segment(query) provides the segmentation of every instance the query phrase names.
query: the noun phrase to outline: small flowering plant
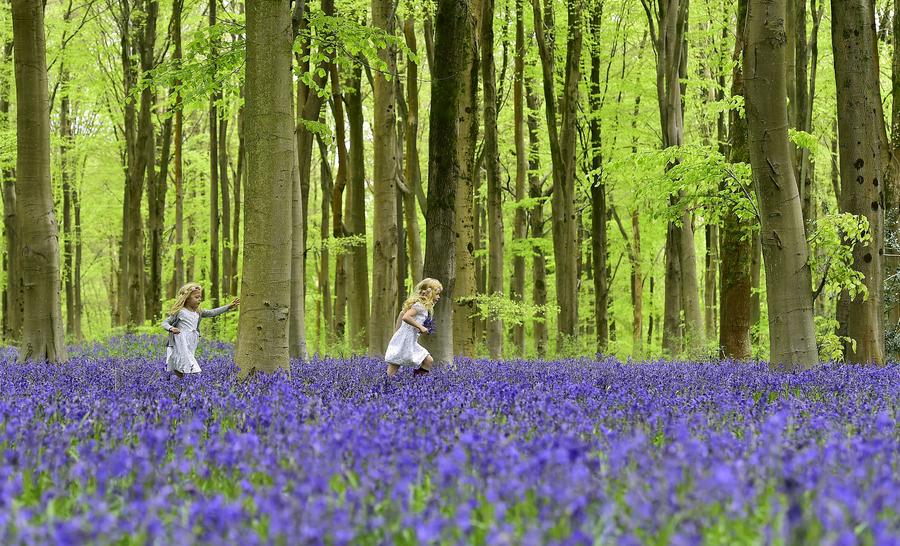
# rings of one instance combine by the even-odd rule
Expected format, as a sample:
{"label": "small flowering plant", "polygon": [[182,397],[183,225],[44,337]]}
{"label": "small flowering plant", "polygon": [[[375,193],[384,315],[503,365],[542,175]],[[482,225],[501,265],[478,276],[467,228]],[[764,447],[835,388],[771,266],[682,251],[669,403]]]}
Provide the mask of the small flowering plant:
{"label": "small flowering plant", "polygon": [[430,315],[423,321],[423,325],[427,330],[429,335],[434,333],[435,329],[435,324],[433,319]]}

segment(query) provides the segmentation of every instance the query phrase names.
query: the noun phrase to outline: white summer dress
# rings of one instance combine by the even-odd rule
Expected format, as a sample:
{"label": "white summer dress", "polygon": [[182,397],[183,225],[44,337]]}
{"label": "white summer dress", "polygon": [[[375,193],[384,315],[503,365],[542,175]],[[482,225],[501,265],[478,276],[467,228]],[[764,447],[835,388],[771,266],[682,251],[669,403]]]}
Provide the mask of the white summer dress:
{"label": "white summer dress", "polygon": [[[210,310],[203,310],[199,313],[183,307],[176,316],[168,317],[163,323],[163,328],[170,331],[169,340],[166,351],[166,372],[177,371],[185,374],[192,373],[198,373],[202,371],[196,358],[195,353],[200,340],[199,323],[201,318],[216,316],[230,310],[228,305]],[[176,325],[180,332],[176,335],[171,333],[171,328]]]}
{"label": "white summer dress", "polygon": [[[389,363],[406,367],[419,367],[430,353],[417,342],[421,331],[401,320],[401,324],[390,340],[385,355],[385,360]],[[414,320],[421,325],[429,315],[426,309],[421,303],[415,302],[412,307],[416,312]]]}

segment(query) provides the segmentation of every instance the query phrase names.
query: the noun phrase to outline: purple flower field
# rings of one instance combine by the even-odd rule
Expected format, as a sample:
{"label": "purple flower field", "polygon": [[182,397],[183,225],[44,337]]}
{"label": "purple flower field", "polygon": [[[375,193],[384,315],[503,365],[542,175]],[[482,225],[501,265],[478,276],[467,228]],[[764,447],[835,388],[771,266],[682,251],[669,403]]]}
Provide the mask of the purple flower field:
{"label": "purple flower field", "polygon": [[372,359],[322,360],[295,364],[291,372],[236,383],[227,346],[203,343],[201,376],[177,381],[164,377],[161,345],[150,338],[122,338],[84,349],[67,365],[15,365],[12,349],[0,352],[0,541],[4,544],[186,544],[190,543],[367,545],[470,544],[659,544],[900,544],[900,366],[865,368],[830,365],[797,375],[771,375],[763,365],[665,362],[623,364],[616,361],[500,362],[464,360],[420,378],[406,371],[388,381],[381,364]]}

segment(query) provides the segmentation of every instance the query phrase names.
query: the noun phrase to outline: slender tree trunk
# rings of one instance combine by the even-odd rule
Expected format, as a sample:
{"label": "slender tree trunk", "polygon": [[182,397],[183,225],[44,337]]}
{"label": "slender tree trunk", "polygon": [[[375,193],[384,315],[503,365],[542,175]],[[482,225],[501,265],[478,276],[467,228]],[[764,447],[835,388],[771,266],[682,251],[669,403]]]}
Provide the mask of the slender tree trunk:
{"label": "slender tree trunk", "polygon": [[79,193],[77,189],[73,188],[72,197],[74,212],[75,259],[74,268],[74,296],[75,300],[74,309],[74,336],[76,340],[80,340],[84,338],[82,324],[83,309],[82,296],[82,256],[83,252],[82,237],[81,208]]}
{"label": "slender tree trunk", "polygon": [[289,367],[289,316],[291,309],[292,238],[294,230],[284,229],[285,220],[292,217],[292,209],[297,200],[297,151],[293,131],[291,52],[292,39],[288,4],[276,2],[248,2],[246,15],[247,35],[246,66],[246,133],[248,181],[245,199],[246,211],[244,238],[246,242],[241,289],[242,306],[239,321],[235,360],[243,377],[256,370],[267,372]]}
{"label": "slender tree trunk", "polygon": [[771,354],[770,365],[777,370],[793,370],[811,367],[818,359],[813,320],[811,278],[800,199],[790,159],[785,80],[785,36],[784,32],[785,0],[750,0],[748,5],[744,55],[746,95],[746,110],[748,118],[750,156],[761,219],[761,239],[765,268]]}
{"label": "slender tree trunk", "polygon": [[[322,244],[319,256],[320,263],[319,282],[320,298],[322,302],[322,314],[321,318],[325,326],[325,342],[327,347],[333,340],[332,335],[338,340],[343,339],[343,310],[341,310],[340,326],[341,332],[339,336],[334,327],[335,322],[332,305],[330,282],[330,254],[328,246],[324,244],[329,237],[329,233],[333,233],[329,218],[330,210],[333,205],[333,197],[336,192],[333,184],[327,149],[323,140],[317,137],[321,155],[320,180],[322,193],[321,208],[321,234]],[[339,293],[343,295],[335,298],[335,307],[345,302],[346,297],[343,293],[346,285],[343,259],[339,253],[336,260],[335,281],[335,294]],[[340,166],[338,177],[341,177]],[[323,341],[320,336],[319,343]]]}
{"label": "slender tree trunk", "polygon": [[[69,156],[69,151],[72,145],[72,122],[70,118],[69,82],[70,76],[63,59],[60,66],[60,91],[59,136],[60,174],[63,197],[63,258],[62,263],[64,286],[66,302],[66,325],[65,332],[67,336],[72,337],[74,333],[74,306],[73,249],[72,204],[72,162]],[[66,12],[66,21],[70,13]]]}
{"label": "slender tree trunk", "polygon": [[459,135],[467,129],[466,125],[458,120],[459,108],[466,99],[462,94],[474,91],[466,88],[465,77],[455,77],[475,65],[470,60],[475,31],[475,14],[470,1],[438,0],[435,19],[436,27],[432,76],[429,142],[428,186],[426,216],[426,241],[424,275],[441,281],[444,288],[443,298],[447,303],[437,305],[434,310],[437,330],[426,339],[435,362],[452,363],[454,344],[454,309],[449,303],[453,301],[457,271],[456,264],[457,254],[454,250],[457,225],[457,184],[460,179],[460,153],[445,153],[458,149]]}
{"label": "slender tree trunk", "polygon": [[[734,214],[725,214],[721,235],[721,254],[720,271],[721,293],[719,346],[723,357],[743,360],[750,359],[752,352],[750,329],[753,319],[751,300],[752,275],[750,266],[754,256],[752,242],[755,238],[751,223]],[[739,110],[730,110],[729,161],[733,163],[749,163],[749,154],[747,143],[747,117]],[[748,0],[739,0],[731,91],[732,97],[744,97],[742,58],[745,20]],[[757,275],[757,287],[759,266],[758,261],[756,267]],[[740,200],[744,196],[734,196]],[[758,322],[758,312],[755,320]]]}
{"label": "slender tree trunk", "polygon": [[[343,98],[337,65],[332,62],[331,67],[332,108],[334,119],[338,161],[337,175],[333,185],[322,182],[323,198],[323,226],[326,225],[328,212],[325,203],[330,201],[332,216],[332,227],[331,234],[336,240],[346,236],[343,217],[343,201],[346,184],[349,159],[346,144]],[[345,254],[341,252],[335,256],[335,293],[333,320],[326,320],[326,324],[333,325],[333,334],[336,341],[343,341],[346,326],[347,280],[345,264]],[[323,149],[322,162],[328,161]],[[323,261],[327,261],[327,254],[323,254]],[[329,310],[326,305],[326,313],[330,315]],[[328,235],[323,232],[323,237]]]}
{"label": "slender tree trunk", "polygon": [[12,5],[14,59],[17,105],[16,145],[18,150],[16,165],[17,180],[16,195],[18,231],[22,235],[16,252],[20,255],[24,282],[23,298],[28,304],[24,309],[22,337],[17,362],[34,361],[64,362],[69,360],[64,342],[60,295],[60,281],[58,229],[55,217],[51,182],[49,105],[43,7],[41,0],[15,0]]}
{"label": "slender tree trunk", "polygon": [[223,297],[227,299],[230,294],[231,284],[233,275],[231,257],[231,217],[232,219],[230,191],[228,180],[228,168],[227,107],[223,106],[219,122],[218,147],[219,175],[220,183],[222,231],[222,277],[221,290]]}
{"label": "slender tree trunk", "polygon": [[[494,21],[494,0],[482,0],[481,36],[482,52],[480,63],[484,94],[483,103],[485,165],[487,177],[487,205],[489,241],[488,278],[488,295],[495,297],[503,297],[504,243],[502,204],[502,190],[500,186],[500,164],[497,128],[497,96],[493,53],[494,49],[493,25]],[[503,352],[504,328],[502,320],[492,315],[488,320],[489,328],[487,342],[490,357],[495,360],[502,358]]]}
{"label": "slender tree trunk", "polygon": [[[184,243],[184,205],[183,160],[183,100],[181,94],[181,80],[175,79],[175,96],[174,146],[175,225],[174,269],[173,284],[173,296],[179,287],[185,284]],[[173,7],[173,22],[174,64],[176,69],[181,67],[182,57],[182,20],[183,0],[174,0]]]}
{"label": "slender tree trunk", "polygon": [[[369,331],[369,355],[379,357],[383,355],[393,331],[394,322],[384,318],[396,316],[395,303],[398,289],[396,278],[397,259],[396,184],[396,99],[393,83],[386,78],[384,73],[377,71],[374,75],[374,158],[373,162],[374,214],[373,228],[374,244],[372,312]],[[394,0],[372,0],[372,26],[394,36]],[[395,52],[392,47],[383,47],[378,52],[379,58],[386,64],[388,74],[396,74]]]}
{"label": "slender tree trunk", "polygon": [[[407,59],[407,75],[406,84],[408,112],[406,116],[405,145],[405,165],[404,174],[409,191],[404,194],[404,200],[409,246],[411,271],[414,284],[423,278],[423,269],[424,259],[418,217],[416,209],[416,197],[421,191],[421,176],[417,143],[419,119],[418,86],[418,63],[411,59]],[[411,15],[404,21],[404,33],[407,46],[413,54],[417,54],[417,45],[415,31],[414,19]]]}
{"label": "slender tree trunk", "polygon": [[883,312],[884,196],[882,192],[886,173],[882,153],[890,143],[882,141],[884,119],[880,94],[874,7],[873,0],[843,0],[839,2],[832,1],[832,38],[837,86],[841,191],[840,210],[866,217],[870,242],[855,244],[853,250],[853,268],[861,274],[868,294],[859,294],[850,299],[848,311],[848,335],[854,342],[847,356],[850,362],[883,364],[885,360]]}
{"label": "slender tree trunk", "polygon": [[[900,217],[900,160],[900,100],[892,100],[891,125],[891,162],[888,166],[890,175],[885,182],[885,233],[894,235],[893,241],[887,245],[892,248],[891,256],[885,256],[885,278],[892,276],[900,276]],[[893,26],[892,31],[892,97],[900,97],[900,15],[900,0],[893,0],[893,11],[895,15],[892,19]],[[900,303],[895,301],[893,307],[887,312],[888,328],[900,328]]]}
{"label": "slender tree trunk", "polygon": [[[561,351],[577,334],[577,279],[576,262],[578,250],[576,246],[577,236],[574,203],[575,153],[575,131],[582,39],[581,24],[573,24],[568,35],[563,96],[559,103],[562,119],[557,132],[557,111],[554,81],[556,77],[552,43],[553,39],[552,30],[554,26],[552,4],[547,2],[542,16],[538,0],[532,0],[533,5],[536,38],[541,59],[547,123],[553,167],[552,221],[553,231],[557,304],[559,308],[557,351]],[[575,0],[567,4],[569,21],[579,21],[583,7],[581,0]]]}
{"label": "slender tree trunk", "polygon": [[[592,237],[594,308],[594,315],[596,327],[596,353],[601,354],[606,353],[609,339],[608,318],[609,294],[607,272],[607,203],[605,182],[601,174],[603,165],[602,152],[602,141],[600,111],[601,103],[601,64],[599,43],[603,11],[601,2],[597,4],[592,13],[592,32],[595,40],[591,52],[590,96],[591,112],[590,128],[592,161],[591,166],[593,180],[590,187],[592,214]],[[632,259],[633,272],[636,260]]]}
{"label": "slender tree trunk", "polygon": [[[5,243],[3,265],[6,281],[3,293],[3,322],[2,333],[4,341],[18,341],[21,330],[22,310],[20,260],[18,252],[18,227],[16,197],[15,172],[10,168],[4,168],[0,173],[2,177],[2,190],[4,214],[3,223]],[[10,106],[8,80],[4,79],[0,81],[0,122],[4,131],[10,126],[9,119]],[[3,48],[3,65],[12,61],[13,43],[12,38],[7,38]]]}
{"label": "slender tree trunk", "polygon": [[[220,221],[218,200],[219,196],[219,151],[218,124],[219,120],[217,104],[222,101],[222,92],[216,87],[210,99],[209,110],[209,138],[210,160],[210,223],[209,246],[210,254],[209,291],[205,296],[210,299],[214,307],[218,307],[220,300],[219,271],[219,233]],[[217,23],[216,0],[209,0],[208,7],[208,18],[210,28]],[[211,58],[215,60],[218,56],[216,42],[211,42]]]}
{"label": "slender tree trunk", "polygon": [[350,235],[362,237],[362,243],[354,246],[347,260],[350,272],[348,292],[349,343],[355,352],[364,353],[368,351],[368,322],[370,317],[369,276],[368,255],[366,239],[366,213],[365,158],[363,128],[363,115],[360,68],[356,67],[350,82],[353,92],[346,95],[350,142],[349,159],[349,186],[347,191],[346,204]]}
{"label": "slender tree trunk", "polygon": [[147,318],[154,320],[161,318],[162,312],[163,283],[162,279],[163,261],[163,235],[164,229],[168,171],[170,155],[172,132],[172,117],[165,120],[162,130],[159,165],[159,171],[149,168],[147,198],[148,196],[150,244],[150,272],[149,285],[146,290]]}
{"label": "slender tree trunk", "polygon": [[[240,251],[241,205],[241,189],[246,170],[244,128],[244,108],[243,103],[239,109],[238,118],[238,134],[239,140],[237,166],[236,172],[234,174],[234,220],[232,224],[232,237],[231,241],[232,249],[231,257],[232,263],[232,272],[230,293],[234,294],[238,294],[238,270]],[[240,95],[243,99],[244,93],[243,85],[240,91]]]}
{"label": "slender tree trunk", "polygon": [[[516,172],[515,191],[516,205],[514,221],[513,236],[516,241],[513,262],[513,274],[510,285],[510,292],[513,300],[520,303],[524,301],[526,263],[525,256],[522,252],[527,235],[527,211],[523,204],[526,197],[526,187],[528,172],[528,158],[525,142],[525,128],[524,109],[525,105],[524,76],[525,38],[523,0],[516,0],[515,7],[516,25],[514,67],[514,132],[516,163]],[[526,349],[525,326],[523,322],[513,327],[513,342],[517,356],[524,357]]]}
{"label": "slender tree trunk", "polygon": [[[541,199],[545,197],[542,182],[538,174],[540,167],[539,121],[537,115],[538,99],[530,79],[525,79],[525,85],[527,108],[527,121],[529,141],[529,198],[533,199],[533,205],[529,211],[530,233],[532,239],[536,240],[544,237],[544,228],[543,207]],[[545,306],[547,302],[546,275],[546,260],[542,250],[536,247],[532,249],[533,303],[539,310],[533,320],[533,334],[535,341],[535,348],[538,358],[546,358],[548,343],[548,330],[546,319]]]}
{"label": "slender tree trunk", "polygon": [[716,320],[718,303],[717,300],[717,272],[719,268],[719,226],[712,224],[705,225],[706,247],[706,267],[704,279],[704,304],[705,308],[704,323],[706,330],[706,339],[716,339]]}

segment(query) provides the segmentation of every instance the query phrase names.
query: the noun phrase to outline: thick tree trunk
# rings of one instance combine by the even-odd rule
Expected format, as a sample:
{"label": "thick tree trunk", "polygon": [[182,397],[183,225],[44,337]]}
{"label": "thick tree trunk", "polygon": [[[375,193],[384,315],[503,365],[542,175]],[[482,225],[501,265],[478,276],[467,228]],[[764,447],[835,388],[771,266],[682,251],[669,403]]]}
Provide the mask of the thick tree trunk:
{"label": "thick tree trunk", "polygon": [[[494,61],[494,37],[493,33],[494,15],[494,0],[482,0],[481,37],[482,56],[480,60],[483,92],[484,152],[487,183],[487,205],[489,245],[488,266],[488,295],[495,297],[504,297],[504,239],[502,205],[502,190],[500,186],[500,165],[497,120],[497,96]],[[492,315],[488,320],[487,344],[490,356],[494,360],[502,358],[503,351],[504,329],[502,320]]]}
{"label": "thick tree trunk", "polygon": [[[526,116],[529,140],[529,198],[533,199],[533,205],[529,212],[530,234],[532,239],[539,239],[544,237],[544,230],[543,205],[541,199],[545,197],[542,182],[538,174],[540,170],[540,154],[538,108],[538,99],[530,79],[525,79],[525,86],[528,111]],[[546,260],[542,250],[536,247],[532,249],[533,304],[540,309],[536,314],[532,323],[536,355],[540,358],[546,357],[548,344],[548,330],[544,308],[547,302],[546,273]]]}
{"label": "thick tree trunk", "polygon": [[268,2],[249,2],[247,6],[246,95],[246,110],[247,182],[245,201],[246,215],[244,233],[245,246],[241,290],[242,301],[235,358],[241,375],[245,376],[256,370],[267,372],[289,367],[289,344],[288,329],[291,300],[292,230],[283,229],[286,220],[292,217],[293,200],[286,197],[296,195],[297,178],[296,141],[293,136],[291,49],[292,39],[288,3]]}
{"label": "thick tree trunk", "polygon": [[[885,278],[892,276],[900,277],[900,228],[900,100],[892,100],[891,125],[891,163],[889,167],[890,175],[885,182],[885,234],[893,234],[893,240],[888,243],[889,250],[885,251],[892,256],[885,256]],[[900,15],[900,0],[893,0],[894,13],[892,33],[893,39],[892,62],[892,97],[900,97]],[[887,311],[887,328],[900,328],[900,303],[895,301],[893,307]]]}
{"label": "thick tree trunk", "polygon": [[665,273],[664,307],[663,326],[663,337],[662,346],[663,350],[668,356],[672,357],[680,353],[683,348],[683,336],[681,319],[682,301],[682,261],[680,256],[681,250],[680,240],[682,240],[680,223],[669,222],[667,226],[667,233],[665,259],[666,268]]}
{"label": "thick tree trunk", "polygon": [[351,235],[360,236],[364,239],[361,244],[354,246],[348,257],[347,264],[350,271],[348,290],[349,343],[355,352],[364,353],[368,351],[368,322],[370,317],[369,272],[366,236],[366,217],[365,200],[366,196],[365,173],[365,159],[363,129],[363,115],[360,68],[356,68],[351,82],[354,91],[347,95],[347,109],[350,145],[349,156],[349,186],[347,190],[346,207],[349,223],[348,228]]}
{"label": "thick tree trunk", "polygon": [[459,108],[466,99],[462,94],[474,91],[466,88],[466,77],[456,77],[475,65],[471,61],[472,41],[475,35],[475,15],[469,1],[438,0],[435,21],[436,28],[432,77],[431,108],[429,131],[429,156],[424,275],[442,281],[444,289],[443,299],[447,302],[435,306],[435,320],[437,328],[434,334],[427,337],[427,344],[436,362],[452,363],[454,346],[454,309],[449,303],[454,301],[454,291],[457,272],[455,245],[457,223],[457,184],[460,179],[460,153],[445,153],[458,149],[458,139],[467,127],[458,121]]}
{"label": "thick tree trunk", "polygon": [[706,244],[706,255],[705,260],[706,268],[704,276],[704,323],[706,330],[706,339],[716,339],[716,322],[718,302],[717,297],[717,272],[719,268],[719,226],[712,224],[707,224],[705,228]]}
{"label": "thick tree trunk", "polygon": [[24,307],[23,328],[17,362],[34,361],[65,362],[68,357],[63,335],[63,326],[61,309],[58,228],[55,217],[51,182],[49,105],[43,7],[41,0],[15,0],[12,5],[14,59],[17,105],[16,145],[18,150],[16,165],[17,182],[16,195],[18,230],[21,235],[17,252],[21,258],[23,284],[23,300],[28,304]]}
{"label": "thick tree trunk", "polygon": [[[457,34],[459,42],[456,46],[445,43],[445,47],[456,47],[460,49],[460,53],[442,52],[442,58],[451,55],[460,55],[461,75],[456,98],[445,98],[446,103],[457,104],[455,149],[457,158],[458,180],[455,195],[455,282],[452,302],[453,316],[452,354],[474,358],[476,350],[476,326],[478,321],[475,317],[476,308],[474,300],[477,289],[476,280],[477,276],[475,254],[477,243],[475,236],[477,219],[475,210],[476,150],[479,126],[478,105],[478,89],[479,59],[477,30],[480,17],[473,4],[466,3],[465,13],[446,17],[465,17],[464,26],[454,30]],[[442,88],[441,93],[451,92]]]}
{"label": "thick tree trunk", "polygon": [[863,281],[868,295],[858,294],[850,300],[848,310],[848,335],[855,343],[846,356],[850,362],[883,364],[885,360],[883,310],[884,200],[883,187],[886,171],[883,152],[890,143],[882,141],[884,118],[881,104],[875,25],[874,3],[870,0],[832,0],[832,41],[834,50],[840,161],[841,194],[840,207],[842,211],[865,217],[869,225],[870,242],[853,245],[853,268],[864,276]]}
{"label": "thick tree trunk", "polygon": [[744,55],[745,80],[751,166],[761,215],[761,242],[765,266],[771,355],[769,364],[776,370],[791,370],[807,368],[816,363],[818,358],[813,321],[811,278],[800,199],[792,167],[787,130],[788,125],[785,80],[785,0],[750,0],[748,5]]}
{"label": "thick tree trunk", "polygon": [[[209,112],[210,189],[210,222],[209,245],[210,257],[209,290],[205,297],[209,299],[214,307],[219,307],[220,297],[219,275],[220,271],[219,248],[219,233],[220,221],[218,200],[219,196],[219,144],[218,125],[219,119],[217,103],[222,101],[222,94],[220,90],[215,89],[210,99]],[[210,27],[215,25],[217,17],[216,10],[217,0],[209,0],[208,7],[208,18]],[[218,54],[215,42],[211,42],[211,58],[216,59]]]}
{"label": "thick tree trunk", "polygon": [[[374,243],[372,312],[369,331],[369,355],[379,357],[383,355],[393,331],[394,322],[384,318],[396,316],[395,304],[398,290],[396,276],[398,246],[397,241],[396,200],[396,100],[393,82],[389,81],[383,72],[377,70],[374,75],[374,122],[373,126],[374,140],[373,168],[374,210],[373,231]],[[394,22],[395,0],[372,0],[372,26],[394,36]],[[377,54],[387,67],[387,74],[396,74],[395,52],[392,47],[383,47]]]}

